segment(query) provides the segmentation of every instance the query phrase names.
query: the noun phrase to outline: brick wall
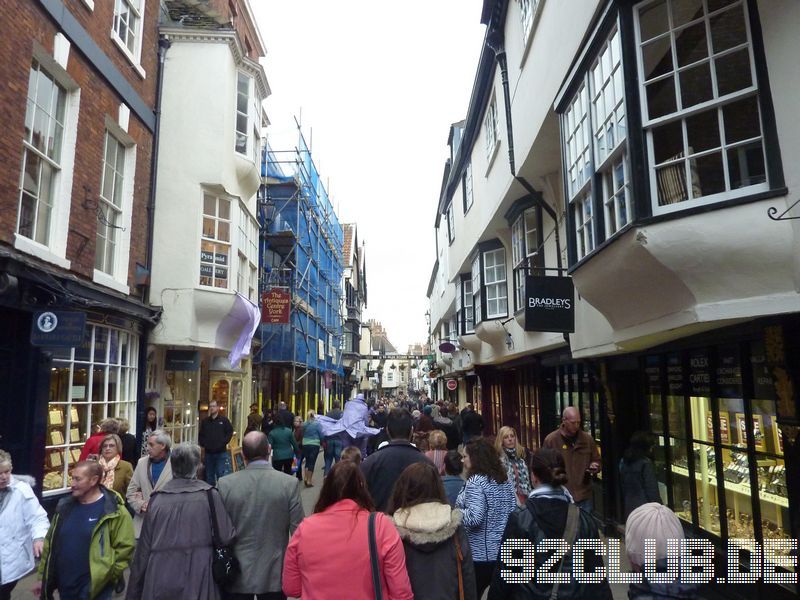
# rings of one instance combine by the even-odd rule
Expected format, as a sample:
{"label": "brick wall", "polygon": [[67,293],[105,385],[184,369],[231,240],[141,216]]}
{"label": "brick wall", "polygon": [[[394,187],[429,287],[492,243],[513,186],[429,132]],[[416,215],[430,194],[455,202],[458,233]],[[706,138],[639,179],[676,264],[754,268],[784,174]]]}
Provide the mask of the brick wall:
{"label": "brick wall", "polygon": [[[35,41],[51,54],[58,28],[41,7],[38,0],[4,0],[3,14],[14,15],[13,19],[4,19],[0,28],[0,79],[5,84],[0,87],[0,119],[5,135],[0,136],[0,243],[12,245],[18,215],[20,174],[23,148],[24,124],[29,73]],[[97,220],[95,210],[83,208],[86,187],[90,188],[92,200],[96,200],[101,182],[102,159],[106,116],[116,122],[122,100],[73,44],[66,69],[81,89],[69,223],[57,225],[68,229],[67,256],[74,274],[91,280],[93,274]],[[159,0],[146,0],[141,64],[147,74],[144,79],[132,68],[131,63],[110,37],[114,1],[95,0],[92,12],[82,0],[65,0],[65,6],[90,34],[95,42],[123,74],[140,96],[152,107],[155,100],[157,61],[157,29]],[[152,135],[131,111],[128,133],[137,145],[128,285],[134,290],[133,273],[136,262],[145,262],[147,226],[146,207],[149,195]]]}

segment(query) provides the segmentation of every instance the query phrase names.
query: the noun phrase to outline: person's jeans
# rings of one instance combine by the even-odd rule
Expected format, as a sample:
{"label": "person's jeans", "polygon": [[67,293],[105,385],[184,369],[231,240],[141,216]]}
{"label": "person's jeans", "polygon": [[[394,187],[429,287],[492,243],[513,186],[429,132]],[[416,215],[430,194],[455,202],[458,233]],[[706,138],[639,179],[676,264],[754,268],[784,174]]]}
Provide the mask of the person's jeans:
{"label": "person's jeans", "polygon": [[585,511],[591,515],[593,512],[593,499],[584,499],[586,500],[579,501],[575,503],[577,507]]}
{"label": "person's jeans", "polygon": [[[59,598],[62,600],[91,600],[91,581],[90,581],[84,585],[76,595],[65,595],[59,589]],[[100,592],[93,600],[112,600],[114,584],[110,584]]]}
{"label": "person's jeans", "polygon": [[13,590],[17,584],[19,580],[17,580],[0,586],[0,600],[11,600],[11,594]]}
{"label": "person's jeans", "polygon": [[290,459],[272,459],[272,464],[275,469],[281,472],[291,475],[291,470],[293,459],[289,458]]}
{"label": "person's jeans", "polygon": [[333,466],[334,462],[338,463],[341,459],[342,448],[343,446],[341,438],[337,436],[333,436],[326,438],[326,447],[324,453],[324,475],[327,476]]}
{"label": "person's jeans", "polygon": [[345,434],[344,447],[345,448],[353,446],[357,447],[361,451],[362,458],[366,458],[367,454],[367,445],[368,437],[363,437],[355,438],[349,435],[350,434]]}
{"label": "person's jeans", "polygon": [[216,453],[206,452],[204,461],[205,471],[205,476],[206,480],[210,485],[215,486],[218,479],[223,476],[231,472],[229,452],[220,452]]}
{"label": "person's jeans", "polygon": [[319,453],[320,447],[319,445],[308,444],[303,446],[302,451],[302,455],[305,462],[305,466],[307,471],[313,472],[315,468],[317,458]]}

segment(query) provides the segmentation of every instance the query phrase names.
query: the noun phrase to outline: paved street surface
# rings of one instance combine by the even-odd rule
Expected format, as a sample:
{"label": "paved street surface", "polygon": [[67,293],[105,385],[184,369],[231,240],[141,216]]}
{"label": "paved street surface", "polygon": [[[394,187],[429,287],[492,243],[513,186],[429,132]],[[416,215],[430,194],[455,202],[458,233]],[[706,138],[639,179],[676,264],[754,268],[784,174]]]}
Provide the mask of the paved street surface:
{"label": "paved street surface", "polygon": [[[306,516],[312,514],[314,506],[317,500],[322,482],[322,470],[324,462],[321,458],[317,462],[317,466],[313,480],[314,487],[308,488],[302,487],[301,492],[301,498]],[[30,591],[35,582],[34,576],[28,576],[19,583],[12,594],[12,600],[33,600],[35,597]],[[613,584],[611,586],[613,594],[615,600],[623,600],[627,598],[627,585]],[[623,571],[629,569],[629,565],[623,549],[622,556],[622,567]],[[124,598],[124,592],[123,594],[114,596],[115,599]]]}

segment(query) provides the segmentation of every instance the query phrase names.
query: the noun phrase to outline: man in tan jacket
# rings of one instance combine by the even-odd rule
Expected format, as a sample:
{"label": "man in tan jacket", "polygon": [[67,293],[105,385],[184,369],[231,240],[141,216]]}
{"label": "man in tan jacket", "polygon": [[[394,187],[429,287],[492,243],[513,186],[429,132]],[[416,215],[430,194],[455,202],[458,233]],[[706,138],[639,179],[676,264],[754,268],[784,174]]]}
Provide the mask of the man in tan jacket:
{"label": "man in tan jacket", "polygon": [[143,519],[146,512],[151,494],[155,491],[163,488],[166,483],[172,479],[172,471],[169,459],[172,442],[171,437],[162,430],[156,430],[147,438],[147,456],[140,459],[137,464],[127,490],[126,499],[134,511],[134,529],[137,540],[141,531]]}
{"label": "man in tan jacket", "polygon": [[554,449],[561,452],[565,463],[568,479],[566,487],[579,507],[591,513],[593,509],[591,475],[598,473],[601,467],[600,462],[600,453],[591,435],[581,429],[581,416],[579,410],[572,405],[564,409],[560,428],[548,434],[541,447]]}

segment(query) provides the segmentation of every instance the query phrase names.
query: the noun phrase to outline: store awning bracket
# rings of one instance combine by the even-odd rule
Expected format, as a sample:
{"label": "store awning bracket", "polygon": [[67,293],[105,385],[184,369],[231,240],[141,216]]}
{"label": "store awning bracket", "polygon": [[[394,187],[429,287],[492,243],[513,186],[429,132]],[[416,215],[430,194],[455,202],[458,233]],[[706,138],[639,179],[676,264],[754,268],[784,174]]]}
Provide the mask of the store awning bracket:
{"label": "store awning bracket", "polygon": [[775,221],[780,221],[800,219],[800,215],[794,216],[786,216],[792,209],[800,203],[800,198],[793,203],[786,210],[779,215],[775,216],[778,212],[778,208],[774,207],[770,207],[767,211],[769,218]]}

